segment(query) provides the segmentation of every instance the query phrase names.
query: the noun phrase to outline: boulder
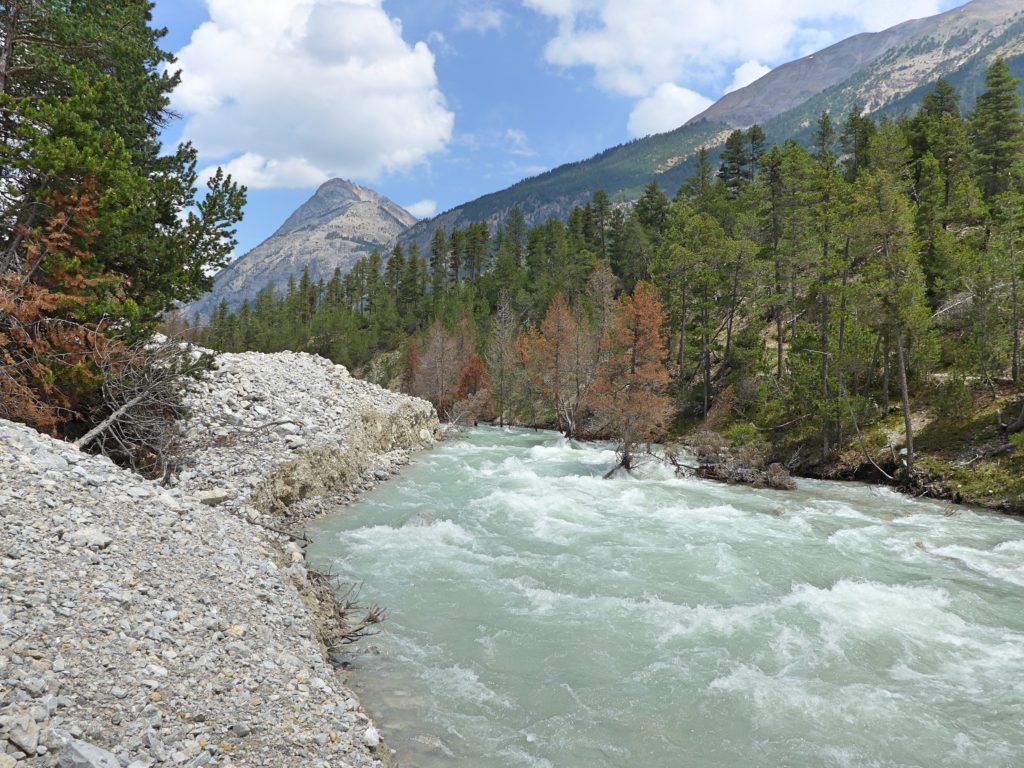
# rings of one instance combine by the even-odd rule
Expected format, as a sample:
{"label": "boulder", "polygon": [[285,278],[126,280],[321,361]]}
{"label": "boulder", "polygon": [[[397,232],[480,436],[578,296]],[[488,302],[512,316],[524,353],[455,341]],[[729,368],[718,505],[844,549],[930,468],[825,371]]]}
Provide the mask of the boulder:
{"label": "boulder", "polygon": [[58,761],[59,768],[120,768],[120,763],[113,754],[94,745],[78,740],[72,740],[60,753]]}

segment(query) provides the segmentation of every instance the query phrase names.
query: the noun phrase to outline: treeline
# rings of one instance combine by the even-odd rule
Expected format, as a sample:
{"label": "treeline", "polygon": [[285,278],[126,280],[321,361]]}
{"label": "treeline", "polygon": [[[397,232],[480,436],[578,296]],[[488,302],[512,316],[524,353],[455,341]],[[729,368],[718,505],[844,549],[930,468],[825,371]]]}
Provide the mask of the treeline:
{"label": "treeline", "polygon": [[601,191],[568,218],[528,229],[517,210],[492,234],[484,224],[435,237],[428,255],[396,248],[388,259],[375,255],[324,285],[298,280],[281,295],[271,289],[233,315],[222,306],[205,336],[207,343],[226,349],[303,349],[358,367],[382,352],[405,349],[404,385],[453,414],[461,402],[506,422],[552,424],[571,434],[622,433],[593,393],[614,388],[608,363],[628,340],[627,305],[643,299],[668,373],[648,369],[646,402],[654,411],[665,393],[680,425],[721,412],[755,430],[801,441],[815,460],[826,460],[862,428],[897,407],[904,415],[906,471],[914,468],[912,397],[942,374],[945,403],[969,402],[970,388],[1021,380],[1021,239],[1024,232],[1024,122],[1016,81],[1003,61],[994,62],[973,115],[963,116],[954,88],[940,80],[915,116],[877,123],[855,110],[838,121],[822,113],[809,148],[792,141],[769,149],[758,126],[729,136],[717,169],[702,150],[697,171],[671,200],[653,183],[629,211],[613,205]]}
{"label": "treeline", "polygon": [[[221,172],[214,174],[202,196],[197,193],[196,151],[186,144],[165,155],[160,134],[170,117],[169,94],[178,84],[172,56],[159,47],[165,31],[151,27],[152,2],[121,0],[117,3],[14,0],[0,4],[0,313],[0,417],[21,421],[42,430],[103,441],[116,434],[121,455],[143,454],[150,427],[173,418],[174,403],[164,385],[150,387],[156,400],[140,391],[134,384],[165,380],[160,372],[188,370],[191,362],[143,342],[174,303],[194,299],[210,287],[209,271],[223,265],[235,246],[233,225],[240,219],[246,193]],[[147,410],[143,430],[117,431],[123,416]],[[100,433],[89,429],[103,423]]]}

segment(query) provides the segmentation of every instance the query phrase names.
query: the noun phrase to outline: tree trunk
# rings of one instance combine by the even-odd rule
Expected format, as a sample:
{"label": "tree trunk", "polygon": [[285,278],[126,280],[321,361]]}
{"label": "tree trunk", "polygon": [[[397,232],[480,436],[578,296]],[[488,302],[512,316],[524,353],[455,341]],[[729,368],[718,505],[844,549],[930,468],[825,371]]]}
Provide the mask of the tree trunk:
{"label": "tree trunk", "polygon": [[906,442],[906,467],[908,477],[912,475],[914,460],[913,431],[907,380],[905,354],[903,346],[902,328],[897,325],[896,334],[897,354],[902,405],[905,424]]}
{"label": "tree trunk", "polygon": [[1008,424],[1002,422],[1000,413],[1000,426],[1006,434],[1010,435],[1017,434],[1024,431],[1024,405],[1023,405],[1020,413],[1015,421]]}
{"label": "tree trunk", "polygon": [[703,377],[703,418],[707,418],[710,408],[711,374],[710,356],[708,336],[706,332],[701,335],[701,346]]}
{"label": "tree trunk", "polygon": [[686,284],[684,283],[681,302],[680,321],[680,338],[678,354],[678,359],[680,378],[685,375],[685,368],[686,356],[685,352],[687,321],[688,299]]}
{"label": "tree trunk", "polygon": [[776,293],[775,318],[776,322],[777,344],[777,369],[776,376],[779,381],[783,375],[784,354],[783,350],[784,336],[784,328],[781,298],[781,265],[777,258],[775,263],[776,281],[775,289]]}
{"label": "tree trunk", "polygon": [[727,363],[731,359],[734,320],[738,303],[738,293],[741,267],[738,259],[734,270],[731,291],[727,329],[725,352],[724,358]]}
{"label": "tree trunk", "polygon": [[[821,314],[819,330],[819,339],[821,347],[821,380],[823,403],[827,409],[830,402],[829,373],[829,363],[830,359],[828,345],[829,341],[828,334],[829,307],[827,297],[823,295],[821,301]],[[827,461],[830,451],[831,420],[827,417],[823,420],[822,431],[822,462]]]}
{"label": "tree trunk", "polygon": [[8,6],[8,10],[6,27],[3,31],[3,44],[0,48],[0,95],[7,94],[8,75],[13,57],[14,48],[18,37],[17,29],[19,24],[22,4],[21,0],[13,0]]}
{"label": "tree trunk", "polygon": [[844,253],[844,263],[842,281],[842,292],[840,302],[840,323],[838,331],[838,340],[837,361],[841,365],[844,357],[846,328],[847,292],[850,271],[849,264],[849,256],[850,238],[847,238]]}
{"label": "tree trunk", "polygon": [[143,401],[146,397],[148,393],[143,392],[130,400],[116,410],[95,428],[91,430],[74,442],[74,446],[80,449],[84,448],[106,431],[121,418],[131,409]]}
{"label": "tree trunk", "polygon": [[795,270],[792,271],[790,281],[790,313],[791,317],[790,324],[790,335],[791,343],[795,344],[797,337],[798,314],[797,310],[798,298],[797,279]]}
{"label": "tree trunk", "polygon": [[890,344],[890,339],[887,331],[884,340],[883,363],[883,381],[882,385],[883,391],[883,416],[888,414],[890,406],[890,359],[891,355]]}
{"label": "tree trunk", "polygon": [[1011,264],[1011,310],[1012,316],[1011,320],[1012,340],[1012,379],[1015,384],[1020,383],[1021,369],[1021,339],[1020,316],[1018,300],[1018,277],[1016,261],[1016,251],[1015,244],[1011,244],[1010,250]]}

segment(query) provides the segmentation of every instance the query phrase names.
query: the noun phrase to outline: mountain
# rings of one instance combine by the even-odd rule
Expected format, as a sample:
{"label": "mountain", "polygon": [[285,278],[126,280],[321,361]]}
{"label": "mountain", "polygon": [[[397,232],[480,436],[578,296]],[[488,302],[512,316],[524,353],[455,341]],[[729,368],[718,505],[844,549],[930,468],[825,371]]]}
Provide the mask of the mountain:
{"label": "mountain", "polygon": [[251,300],[268,285],[284,286],[290,277],[298,277],[307,266],[313,280],[330,279],[337,267],[346,273],[358,259],[377,250],[382,251],[394,243],[396,238],[417,222],[416,217],[379,193],[342,179],[332,179],[324,184],[267,240],[220,271],[215,277],[213,290],[184,310],[184,317],[209,317],[223,299],[234,310],[247,298]]}
{"label": "mountain", "polygon": [[1020,0],[975,0],[961,7],[932,17],[909,21],[881,32],[856,35],[814,54],[779,67],[748,86],[727,95],[685,125],[673,131],[640,139],[608,150],[589,159],[564,165],[498,192],[481,197],[414,226],[399,239],[426,248],[438,226],[450,230],[483,220],[496,225],[517,205],[532,225],[551,217],[567,215],[574,206],[585,203],[597,189],[605,189],[616,203],[634,200],[653,178],[671,195],[692,172],[697,149],[719,147],[732,130],[760,123],[772,143],[792,137],[806,138],[821,112],[828,109],[837,123],[854,107],[879,115],[910,113],[939,78],[944,76],[962,91],[962,106],[970,109],[983,83],[985,70],[998,55],[1006,58],[1016,76],[1024,77],[1024,6]]}

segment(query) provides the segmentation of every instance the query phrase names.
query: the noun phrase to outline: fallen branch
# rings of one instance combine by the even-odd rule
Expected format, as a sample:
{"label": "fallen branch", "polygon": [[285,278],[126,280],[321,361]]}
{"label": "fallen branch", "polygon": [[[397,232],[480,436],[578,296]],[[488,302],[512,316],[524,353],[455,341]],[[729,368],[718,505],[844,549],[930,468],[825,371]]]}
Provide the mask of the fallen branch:
{"label": "fallen branch", "polygon": [[143,393],[138,395],[128,402],[121,406],[96,427],[74,442],[74,446],[81,449],[89,445],[91,442],[104,433],[133,408],[145,399],[147,393]]}
{"label": "fallen branch", "polygon": [[852,405],[844,392],[843,397],[847,404],[851,419],[857,435],[858,441],[865,459],[880,473],[891,482],[895,482],[895,478],[883,470],[874,460],[870,455],[857,421]]}

